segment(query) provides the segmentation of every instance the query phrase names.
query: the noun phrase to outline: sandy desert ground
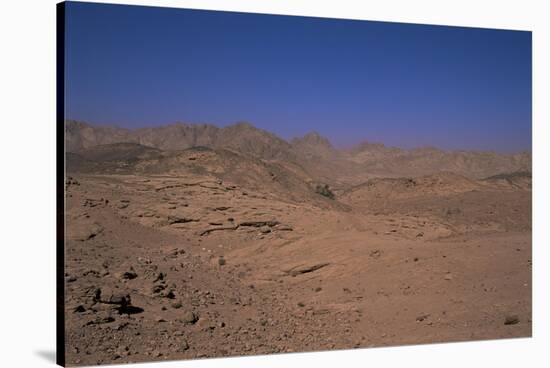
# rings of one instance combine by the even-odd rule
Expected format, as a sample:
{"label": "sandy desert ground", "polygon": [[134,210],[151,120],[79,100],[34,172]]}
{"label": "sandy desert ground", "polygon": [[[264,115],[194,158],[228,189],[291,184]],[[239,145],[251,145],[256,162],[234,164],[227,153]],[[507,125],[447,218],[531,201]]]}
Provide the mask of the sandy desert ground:
{"label": "sandy desert ground", "polygon": [[[380,161],[379,147],[356,154],[346,167],[335,161],[324,161],[319,149],[298,164],[288,156],[267,158],[232,148],[200,147],[173,150],[135,143],[80,146],[67,155],[66,204],[66,336],[68,365],[84,365],[355,348],[531,336],[531,173],[493,165],[491,174],[477,170],[442,170],[438,163],[430,174],[418,166],[419,175],[399,174],[398,167],[411,167],[407,164],[375,168],[371,162],[363,171],[352,165],[366,155]],[[341,168],[330,176],[331,167]],[[328,183],[327,193],[319,183]]]}

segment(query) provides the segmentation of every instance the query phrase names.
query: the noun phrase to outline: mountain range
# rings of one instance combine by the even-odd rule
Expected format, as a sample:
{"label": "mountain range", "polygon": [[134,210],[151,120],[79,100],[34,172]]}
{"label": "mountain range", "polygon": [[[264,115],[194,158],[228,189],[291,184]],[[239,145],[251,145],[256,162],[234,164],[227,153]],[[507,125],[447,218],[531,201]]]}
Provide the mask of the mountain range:
{"label": "mountain range", "polygon": [[77,155],[86,152],[90,153],[95,147],[123,143],[131,143],[162,151],[177,151],[197,147],[226,150],[269,162],[289,163],[303,169],[313,177],[336,186],[356,185],[374,177],[412,177],[432,174],[444,171],[454,173],[475,179],[516,172],[531,172],[531,153],[527,152],[508,154],[485,151],[449,151],[431,147],[407,149],[386,146],[380,143],[364,142],[349,149],[336,149],[328,139],[315,132],[287,141],[270,132],[257,128],[248,123],[242,122],[222,128],[207,124],[187,124],[179,123],[150,128],[128,129],[110,126],[99,126],[67,119],[65,126],[65,143],[66,151]]}

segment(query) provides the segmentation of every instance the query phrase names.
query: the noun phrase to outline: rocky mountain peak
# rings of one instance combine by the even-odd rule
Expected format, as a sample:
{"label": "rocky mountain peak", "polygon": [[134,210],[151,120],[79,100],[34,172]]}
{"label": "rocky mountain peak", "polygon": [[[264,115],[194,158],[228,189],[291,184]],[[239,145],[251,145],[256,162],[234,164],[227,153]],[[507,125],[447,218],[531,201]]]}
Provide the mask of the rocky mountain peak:
{"label": "rocky mountain peak", "polygon": [[291,143],[296,146],[301,145],[315,146],[319,146],[332,149],[332,145],[329,140],[325,137],[321,136],[318,132],[313,131],[308,133],[302,137],[294,138]]}

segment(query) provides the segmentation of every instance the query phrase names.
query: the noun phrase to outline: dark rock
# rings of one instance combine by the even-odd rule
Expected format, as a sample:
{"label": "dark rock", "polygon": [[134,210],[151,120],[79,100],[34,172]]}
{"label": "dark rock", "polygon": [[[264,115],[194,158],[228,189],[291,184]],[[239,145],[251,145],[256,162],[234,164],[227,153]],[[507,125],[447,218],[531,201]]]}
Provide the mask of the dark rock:
{"label": "dark rock", "polygon": [[131,266],[130,270],[123,272],[122,272],[118,274],[119,278],[127,280],[131,280],[137,278],[138,276],[137,274]]}
{"label": "dark rock", "polygon": [[506,316],[505,319],[504,324],[507,325],[514,325],[520,322],[519,317],[520,316],[515,315],[508,315],[510,316]]}
{"label": "dark rock", "polygon": [[301,267],[300,267],[285,271],[288,274],[294,277],[303,274],[313,272],[329,265],[331,263],[319,263],[321,264],[316,264],[311,266]]}
{"label": "dark rock", "polygon": [[104,301],[104,303],[121,305],[122,306],[126,306],[131,304],[131,302],[130,295],[126,294],[112,294],[108,299]]}
{"label": "dark rock", "polygon": [[171,224],[176,224],[192,222],[197,222],[200,220],[196,219],[188,218],[176,216],[169,216],[168,219],[168,223]]}
{"label": "dark rock", "polygon": [[418,316],[416,319],[417,322],[421,322],[427,319],[428,317],[429,319],[430,314],[425,314]]}
{"label": "dark rock", "polygon": [[163,296],[170,299],[174,299],[176,296],[173,290],[170,290]]}
{"label": "dark rock", "polygon": [[175,256],[185,254],[185,250],[183,249],[176,248],[172,250],[172,255]]}
{"label": "dark rock", "polygon": [[154,284],[152,288],[152,293],[155,294],[159,293],[166,288],[166,285],[162,284]]}
{"label": "dark rock", "polygon": [[159,272],[157,276],[153,282],[162,281],[166,278],[166,273],[160,272]]}
{"label": "dark rock", "polygon": [[262,227],[267,226],[272,227],[280,224],[280,222],[278,221],[273,220],[269,221],[248,221],[242,222],[238,225],[240,226],[247,227]]}
{"label": "dark rock", "polygon": [[77,180],[69,176],[66,179],[66,187],[73,185],[79,186],[80,184]]}
{"label": "dark rock", "polygon": [[78,279],[74,276],[69,276],[66,281],[70,283],[71,282],[73,282],[77,280]]}
{"label": "dark rock", "polygon": [[97,277],[101,276],[100,275],[100,273],[96,270],[92,269],[88,269],[83,272],[83,276],[86,276],[91,275]]}

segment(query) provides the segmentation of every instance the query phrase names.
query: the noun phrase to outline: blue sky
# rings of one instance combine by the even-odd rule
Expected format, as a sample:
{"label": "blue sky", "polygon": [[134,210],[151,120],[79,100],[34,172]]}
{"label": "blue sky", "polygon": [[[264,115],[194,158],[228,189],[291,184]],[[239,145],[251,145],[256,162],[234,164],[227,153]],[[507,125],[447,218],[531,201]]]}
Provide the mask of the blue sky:
{"label": "blue sky", "polygon": [[240,121],[246,121],[288,139],[314,130],[329,138],[336,146],[345,147],[367,140],[403,147],[434,146],[446,149],[469,149],[511,152],[531,149],[531,32],[267,15],[69,2],[66,13],[66,117],[96,124],[109,124],[131,128],[161,125],[175,122],[206,123],[224,126]]}

